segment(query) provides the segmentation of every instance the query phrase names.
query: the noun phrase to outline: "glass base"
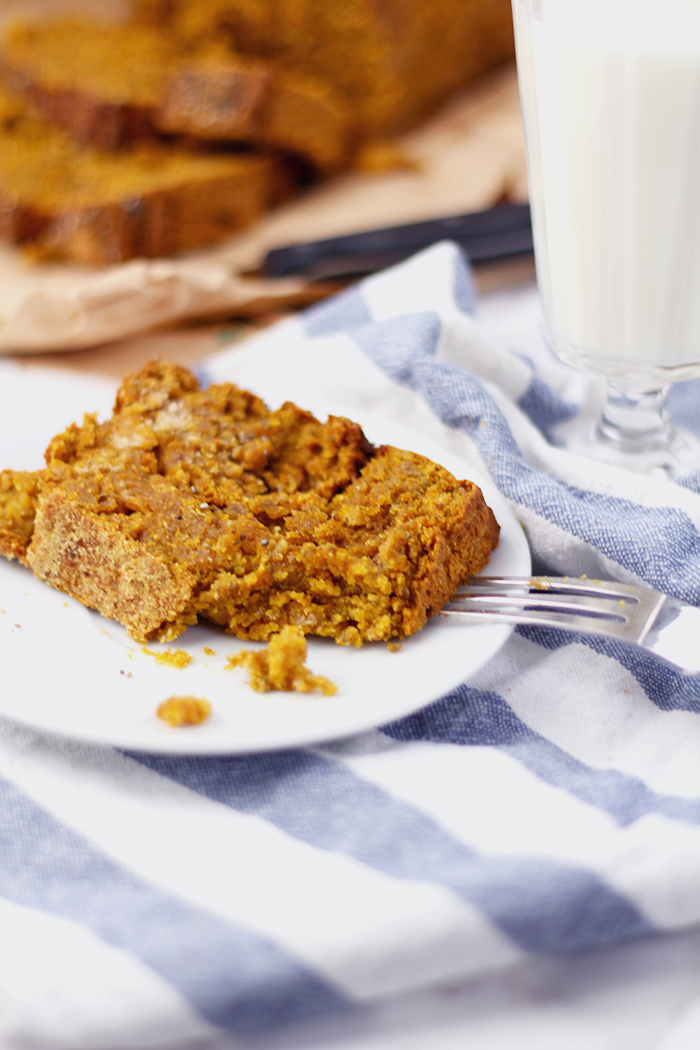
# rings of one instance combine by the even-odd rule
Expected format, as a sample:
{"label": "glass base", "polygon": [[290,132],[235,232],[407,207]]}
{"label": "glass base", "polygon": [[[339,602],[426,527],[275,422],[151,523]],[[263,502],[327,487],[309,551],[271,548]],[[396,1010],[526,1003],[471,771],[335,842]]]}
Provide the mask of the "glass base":
{"label": "glass base", "polygon": [[632,472],[675,480],[700,470],[700,438],[688,431],[675,427],[671,422],[667,409],[668,385],[653,390],[639,390],[608,379],[607,386],[607,399],[602,412],[595,424],[569,431],[565,446],[571,451]]}
{"label": "glass base", "polygon": [[545,337],[556,355],[571,366],[605,379],[607,388],[606,399],[602,412],[595,424],[571,422],[563,431],[565,446],[571,451],[632,472],[662,477],[674,481],[700,470],[700,438],[690,431],[674,426],[670,419],[667,406],[668,393],[672,384],[700,377],[700,360],[669,366],[597,356],[585,352],[575,345],[555,336],[545,323]]}

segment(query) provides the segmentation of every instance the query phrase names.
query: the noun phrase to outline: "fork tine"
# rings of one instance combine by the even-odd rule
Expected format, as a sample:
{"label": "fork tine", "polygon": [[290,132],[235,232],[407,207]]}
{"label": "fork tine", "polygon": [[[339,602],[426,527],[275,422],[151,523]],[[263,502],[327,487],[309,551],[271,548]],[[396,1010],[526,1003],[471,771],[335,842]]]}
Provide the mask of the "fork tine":
{"label": "fork tine", "polygon": [[[500,594],[490,592],[480,594],[456,593],[449,604],[458,604],[461,608],[484,609],[513,606],[521,608],[544,609],[552,607],[558,611],[605,618],[623,622],[629,619],[625,611],[626,599],[615,596],[604,596],[593,598],[587,595],[570,594],[565,597],[549,592],[518,594],[512,592]],[[637,600],[632,600],[630,604],[635,605]]]}
{"label": "fork tine", "polygon": [[589,634],[601,634],[626,640],[634,640],[628,637],[629,624],[625,621],[587,615],[578,615],[553,609],[548,610],[524,608],[508,610],[502,607],[480,608],[461,608],[453,609],[445,607],[437,614],[441,617],[486,622],[493,620],[503,623],[532,623],[538,626],[552,627]]}
{"label": "fork tine", "polygon": [[515,588],[521,591],[525,588],[542,593],[586,594],[598,597],[623,598],[629,601],[638,601],[640,594],[649,592],[633,585],[609,581],[603,581],[582,576],[578,578],[549,576],[513,577],[499,577],[477,576],[469,579],[457,593],[469,593],[475,588],[479,590],[485,588],[492,592],[494,588]]}
{"label": "fork tine", "polygon": [[636,645],[683,674],[700,676],[700,657],[697,652],[688,654],[687,638],[700,636],[700,609],[649,587],[572,577],[473,577],[437,615],[460,620],[515,624],[524,623],[610,637],[617,641]]}
{"label": "fork tine", "polygon": [[524,578],[514,577],[475,577],[459,590],[439,615],[464,619],[492,619],[510,623],[529,622],[588,633],[608,635],[625,641],[640,642],[666,596],[650,589],[609,581],[544,576]]}

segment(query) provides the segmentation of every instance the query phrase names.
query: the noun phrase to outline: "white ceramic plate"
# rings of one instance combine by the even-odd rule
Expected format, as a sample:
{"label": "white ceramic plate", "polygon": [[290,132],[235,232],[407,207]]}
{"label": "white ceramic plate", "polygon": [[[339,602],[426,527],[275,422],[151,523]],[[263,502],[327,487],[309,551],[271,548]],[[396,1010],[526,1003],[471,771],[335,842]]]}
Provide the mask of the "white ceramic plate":
{"label": "white ceramic plate", "polygon": [[[308,664],[313,672],[329,677],[338,687],[337,695],[281,693],[256,694],[247,683],[246,671],[226,669],[226,657],[242,648],[261,646],[229,637],[213,625],[190,628],[171,645],[148,644],[150,654],[176,648],[187,650],[193,660],[184,670],[159,664],[118,625],[35,579],[29,570],[0,559],[0,630],[1,644],[0,713],[17,721],[69,737],[138,750],[179,753],[246,753],[321,742],[351,734],[408,715],[448,692],[493,657],[512,631],[508,625],[467,625],[436,617],[394,653],[383,643],[371,643],[359,649],[338,646],[330,641],[310,638]],[[412,449],[442,463],[458,477],[468,477],[480,485],[501,526],[501,538],[488,566],[489,574],[530,574],[530,556],[524,533],[495,488],[466,463],[420,435],[379,419],[353,413],[371,441]],[[156,717],[157,704],[173,694],[206,697],[214,705],[210,719],[200,726],[173,729]],[[206,655],[205,645],[216,655]]]}

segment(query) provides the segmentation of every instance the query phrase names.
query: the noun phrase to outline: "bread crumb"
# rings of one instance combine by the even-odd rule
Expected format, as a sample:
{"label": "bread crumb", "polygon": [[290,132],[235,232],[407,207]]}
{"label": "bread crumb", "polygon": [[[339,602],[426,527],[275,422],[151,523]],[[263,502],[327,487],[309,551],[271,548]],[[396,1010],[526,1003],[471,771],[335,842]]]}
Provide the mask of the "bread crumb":
{"label": "bread crumb", "polygon": [[192,656],[182,649],[177,649],[174,651],[168,649],[163,652],[156,652],[149,650],[145,646],[141,649],[146,655],[153,656],[159,665],[165,665],[181,669],[185,668],[192,660]]}
{"label": "bread crumb", "polygon": [[156,712],[157,716],[173,727],[201,724],[208,719],[211,713],[211,705],[208,700],[191,696],[171,696],[159,705]]}
{"label": "bread crumb", "polygon": [[398,642],[388,642],[387,647],[390,652],[395,653],[399,652],[402,648],[402,643]]}
{"label": "bread crumb", "polygon": [[325,695],[334,695],[337,691],[336,685],[327,678],[313,674],[305,665],[308,649],[305,637],[298,627],[288,625],[270,638],[268,648],[258,651],[242,650],[227,659],[230,668],[241,666],[249,673],[251,687],[257,692],[282,691],[312,692],[318,689]]}
{"label": "bread crumb", "polygon": [[203,649],[205,654],[209,656],[213,656],[216,655],[215,650],[207,646],[204,646]]}

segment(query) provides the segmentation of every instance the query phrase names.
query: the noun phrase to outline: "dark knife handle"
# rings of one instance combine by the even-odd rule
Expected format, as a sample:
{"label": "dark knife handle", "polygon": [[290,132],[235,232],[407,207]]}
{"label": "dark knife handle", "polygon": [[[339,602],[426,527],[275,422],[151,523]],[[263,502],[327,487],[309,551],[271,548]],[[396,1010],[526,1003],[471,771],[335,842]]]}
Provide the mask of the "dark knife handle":
{"label": "dark knife handle", "polygon": [[305,243],[294,244],[274,249],[267,254],[263,267],[265,275],[273,277],[303,276],[313,280],[366,274],[401,261],[418,251],[444,239],[454,240],[461,245],[472,263],[513,257],[532,252],[533,246],[529,204],[503,204],[487,210]]}

